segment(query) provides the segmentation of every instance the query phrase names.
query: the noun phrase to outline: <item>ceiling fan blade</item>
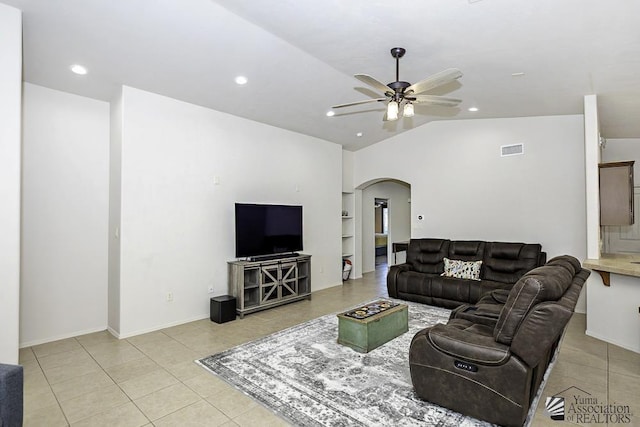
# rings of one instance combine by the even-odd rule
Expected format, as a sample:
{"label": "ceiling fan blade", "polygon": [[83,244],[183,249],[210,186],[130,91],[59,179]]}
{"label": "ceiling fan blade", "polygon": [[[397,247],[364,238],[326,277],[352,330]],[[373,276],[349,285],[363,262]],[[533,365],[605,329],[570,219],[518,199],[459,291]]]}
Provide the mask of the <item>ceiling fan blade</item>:
{"label": "ceiling fan blade", "polygon": [[393,95],[394,91],[389,87],[375,78],[365,74],[355,74],[354,77],[366,84],[386,94],[389,93]]}
{"label": "ceiling fan blade", "polygon": [[418,94],[451,82],[463,76],[462,71],[452,68],[440,72],[433,75],[406,88],[404,92],[406,94]]}
{"label": "ceiling fan blade", "polygon": [[374,102],[380,102],[385,101],[388,99],[386,98],[378,98],[374,99],[360,101],[357,101],[349,103],[341,104],[332,106],[331,108],[339,108],[352,106],[362,104]]}
{"label": "ceiling fan blade", "polygon": [[[432,105],[445,106],[451,106],[449,107],[457,106],[462,100],[454,98],[445,97],[432,95],[417,95],[413,96],[407,97],[408,100],[412,100],[412,102],[416,103]],[[415,100],[412,99],[415,98]]]}

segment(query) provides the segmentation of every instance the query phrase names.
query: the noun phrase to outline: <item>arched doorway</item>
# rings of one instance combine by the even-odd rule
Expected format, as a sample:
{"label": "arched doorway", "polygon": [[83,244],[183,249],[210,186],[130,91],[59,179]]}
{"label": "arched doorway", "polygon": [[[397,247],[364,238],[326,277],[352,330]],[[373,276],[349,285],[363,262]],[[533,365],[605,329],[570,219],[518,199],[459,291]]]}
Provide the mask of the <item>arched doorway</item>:
{"label": "arched doorway", "polygon": [[359,207],[360,214],[359,223],[360,238],[356,243],[356,253],[360,259],[361,273],[366,273],[381,269],[386,271],[389,265],[403,262],[405,254],[394,254],[392,250],[394,242],[409,241],[411,234],[411,185],[406,182],[391,178],[381,178],[366,182],[356,187],[360,194]]}

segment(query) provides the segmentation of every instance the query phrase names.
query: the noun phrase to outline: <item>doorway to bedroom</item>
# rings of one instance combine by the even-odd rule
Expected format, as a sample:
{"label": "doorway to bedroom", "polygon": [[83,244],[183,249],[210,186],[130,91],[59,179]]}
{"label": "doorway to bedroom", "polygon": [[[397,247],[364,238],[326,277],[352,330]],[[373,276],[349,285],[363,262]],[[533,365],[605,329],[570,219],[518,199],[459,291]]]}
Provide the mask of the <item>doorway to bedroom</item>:
{"label": "doorway to bedroom", "polygon": [[376,198],[374,200],[374,235],[375,269],[382,268],[386,268],[388,263],[387,255],[388,253],[388,213],[388,199]]}
{"label": "doorway to bedroom", "polygon": [[392,249],[399,243],[409,241],[411,234],[411,185],[405,181],[389,178],[381,178],[364,183],[357,187],[361,192],[357,199],[360,206],[360,213],[357,227],[360,235],[356,242],[356,258],[361,266],[360,274],[374,272],[379,275],[380,280],[384,280],[389,266],[404,262],[405,252],[394,253]]}

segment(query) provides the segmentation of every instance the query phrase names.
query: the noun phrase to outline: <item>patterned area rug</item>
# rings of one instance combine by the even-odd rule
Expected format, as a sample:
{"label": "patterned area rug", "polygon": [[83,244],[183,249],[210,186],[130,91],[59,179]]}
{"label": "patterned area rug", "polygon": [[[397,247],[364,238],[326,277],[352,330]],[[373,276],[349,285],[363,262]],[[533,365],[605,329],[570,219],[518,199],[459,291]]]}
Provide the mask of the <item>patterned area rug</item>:
{"label": "patterned area rug", "polygon": [[296,426],[440,426],[447,427],[492,425],[421,400],[414,393],[410,377],[408,357],[411,338],[421,329],[437,323],[446,323],[450,310],[402,301],[409,305],[409,332],[366,354],[362,354],[337,343],[338,322],[335,314],[323,316],[263,338],[202,359],[196,362],[263,404]]}

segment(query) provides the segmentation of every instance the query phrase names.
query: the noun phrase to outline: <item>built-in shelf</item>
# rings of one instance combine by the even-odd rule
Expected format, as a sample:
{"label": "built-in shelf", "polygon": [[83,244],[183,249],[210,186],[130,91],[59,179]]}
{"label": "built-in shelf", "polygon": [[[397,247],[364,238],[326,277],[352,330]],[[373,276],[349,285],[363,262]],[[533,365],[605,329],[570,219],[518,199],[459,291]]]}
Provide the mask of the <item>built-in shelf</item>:
{"label": "built-in shelf", "polygon": [[[353,191],[342,191],[342,232],[341,236],[342,246],[342,253],[343,267],[346,262],[350,263],[353,269],[355,246],[355,236],[356,232],[355,219],[355,195]],[[343,275],[343,281],[345,278],[343,273]]]}

